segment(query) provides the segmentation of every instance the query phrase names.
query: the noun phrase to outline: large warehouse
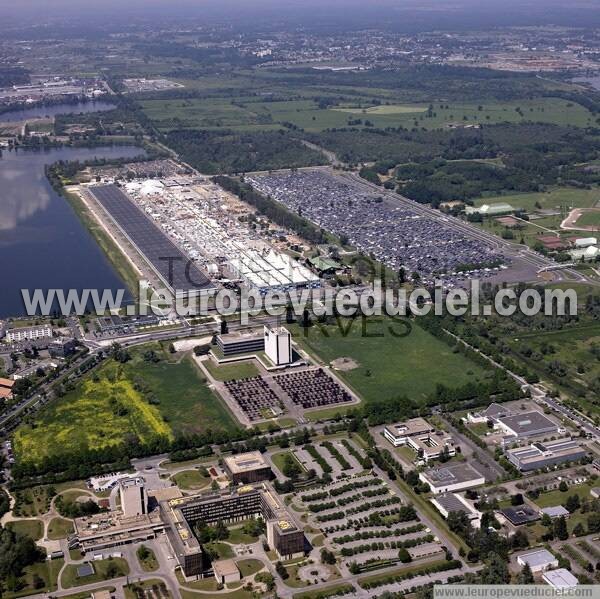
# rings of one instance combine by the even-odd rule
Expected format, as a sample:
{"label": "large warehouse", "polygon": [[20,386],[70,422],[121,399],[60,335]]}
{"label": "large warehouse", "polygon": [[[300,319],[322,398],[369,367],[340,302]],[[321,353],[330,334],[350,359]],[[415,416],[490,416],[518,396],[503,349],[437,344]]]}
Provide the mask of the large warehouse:
{"label": "large warehouse", "polygon": [[142,256],[167,288],[178,297],[196,296],[215,288],[209,277],[192,262],[174,242],[116,185],[100,185],[89,188],[94,197],[125,236]]}
{"label": "large warehouse", "polygon": [[568,438],[542,443],[534,443],[527,447],[513,449],[506,452],[507,459],[517,467],[522,472],[530,471],[555,465],[579,460],[586,455],[586,450],[574,440]]}

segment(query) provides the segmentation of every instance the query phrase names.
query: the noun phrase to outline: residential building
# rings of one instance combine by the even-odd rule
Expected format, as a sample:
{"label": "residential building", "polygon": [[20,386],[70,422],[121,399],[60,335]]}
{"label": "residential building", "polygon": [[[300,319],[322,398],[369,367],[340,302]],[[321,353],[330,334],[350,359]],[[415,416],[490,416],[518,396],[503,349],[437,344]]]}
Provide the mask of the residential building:
{"label": "residential building", "polygon": [[77,346],[77,341],[72,338],[61,337],[51,341],[48,346],[48,351],[51,357],[56,358],[65,358],[76,352]]}
{"label": "residential building", "polygon": [[13,389],[15,382],[14,380],[4,378],[0,377],[0,400],[9,400],[13,398]]}
{"label": "residential building", "polygon": [[52,328],[50,324],[41,324],[43,325],[38,325],[8,329],[6,332],[5,341],[9,343],[16,343],[24,341],[33,340],[52,337]]}

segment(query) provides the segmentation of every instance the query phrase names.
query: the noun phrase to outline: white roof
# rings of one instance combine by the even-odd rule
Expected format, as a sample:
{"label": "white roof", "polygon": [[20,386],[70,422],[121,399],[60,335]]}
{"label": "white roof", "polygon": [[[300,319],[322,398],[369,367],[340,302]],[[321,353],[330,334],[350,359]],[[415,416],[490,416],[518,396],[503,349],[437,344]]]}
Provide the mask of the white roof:
{"label": "white roof", "polygon": [[530,567],[543,566],[550,564],[558,560],[552,553],[545,549],[535,551],[531,552],[522,554],[518,556],[518,560],[529,565]]}
{"label": "white roof", "polygon": [[541,510],[543,514],[546,514],[551,517],[569,516],[569,511],[562,506],[554,506],[552,507],[548,507]]}
{"label": "white roof", "polygon": [[560,567],[559,569],[551,570],[543,574],[543,579],[550,585],[555,588],[560,589],[572,588],[578,585],[578,579],[570,572],[566,569]]}

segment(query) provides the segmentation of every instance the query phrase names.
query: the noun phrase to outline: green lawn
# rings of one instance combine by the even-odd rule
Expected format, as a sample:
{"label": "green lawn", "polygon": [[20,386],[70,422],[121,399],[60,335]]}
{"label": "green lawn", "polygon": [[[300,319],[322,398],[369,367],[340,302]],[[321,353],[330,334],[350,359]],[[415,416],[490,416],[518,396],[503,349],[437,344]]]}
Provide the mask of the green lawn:
{"label": "green lawn", "polygon": [[[157,570],[159,566],[155,553],[149,548],[143,545],[136,550],[136,556],[142,568],[145,572],[152,572]],[[140,554],[142,547],[146,550],[146,554],[142,558]]]}
{"label": "green lawn", "polygon": [[9,522],[6,526],[14,531],[14,532],[29,536],[36,541],[42,538],[44,530],[43,523],[41,520],[34,519],[36,520],[25,520]]}
{"label": "green lawn", "polygon": [[234,557],[234,553],[232,547],[226,543],[218,542],[213,542],[206,544],[206,548],[212,548],[216,550],[218,554],[218,559],[228,559]]}
{"label": "green lawn", "polygon": [[259,538],[245,533],[244,533],[241,527],[234,528],[229,528],[229,535],[226,541],[233,544],[250,544],[256,542]]}
{"label": "green lawn", "polygon": [[271,458],[274,464],[279,470],[279,471],[283,473],[283,470],[286,456],[291,456],[294,461],[296,461],[302,470],[305,470],[304,466],[298,460],[293,451],[282,451],[272,455]]}
{"label": "green lawn", "polygon": [[[64,588],[70,588],[86,584],[90,584],[124,576],[129,574],[129,567],[127,561],[122,558],[113,558],[109,559],[92,561],[95,572],[91,575],[80,579],[77,575],[77,565],[73,564],[67,565],[62,575],[61,581]],[[115,576],[109,576],[109,570],[110,564],[114,564],[115,572]]]}
{"label": "green lawn", "polygon": [[[438,382],[453,387],[484,379],[487,372],[460,353],[453,353],[452,348],[422,329],[413,320],[410,334],[403,337],[394,336],[393,332],[400,334],[405,332],[406,328],[387,318],[372,317],[368,319],[365,334],[363,334],[361,321],[342,321],[344,327],[351,326],[345,336],[336,325],[321,327],[316,325],[308,329],[300,329],[296,326],[291,327],[295,340],[308,352],[314,354],[326,363],[340,357],[350,357],[358,363],[358,368],[348,371],[338,371],[337,375],[344,379],[366,401],[405,395],[417,401],[422,401],[434,391]],[[333,410],[343,411],[343,405]]]}
{"label": "green lawn", "polygon": [[255,364],[251,361],[238,362],[233,364],[229,364],[217,365],[210,359],[203,362],[203,366],[207,369],[214,378],[219,381],[228,381],[238,379],[248,378],[258,376],[259,372]]}
{"label": "green lawn", "polygon": [[[477,208],[484,204],[503,203],[505,202],[510,204],[515,208],[521,208],[530,212],[540,209],[559,209],[563,207],[567,209],[576,208],[584,208],[593,207],[600,199],[600,189],[596,188],[590,189],[581,189],[554,187],[545,192],[512,194],[486,197],[474,200],[474,204]],[[541,221],[532,221],[536,223]]]}
{"label": "green lawn", "polygon": [[209,485],[210,481],[210,476],[208,477],[203,476],[198,470],[186,470],[173,475],[172,479],[181,490],[199,490]]}
{"label": "green lawn", "polygon": [[[63,559],[52,560],[39,562],[24,569],[23,575],[20,579],[22,586],[17,592],[3,592],[2,599],[11,599],[43,592],[51,593],[57,589],[58,574],[64,563]],[[44,587],[36,589],[34,583],[34,576],[38,575],[44,581]]]}
{"label": "green lawn", "polygon": [[[372,105],[369,99],[379,95],[390,96],[390,90],[383,90],[360,88],[353,90],[345,88],[348,93],[356,92],[360,95],[370,95],[329,108],[323,108],[312,98],[300,99],[296,97],[285,100],[270,102],[258,100],[255,96],[236,95],[234,99],[230,96],[203,98],[145,100],[141,102],[142,109],[158,128],[164,131],[181,128],[230,129],[241,131],[273,130],[281,127],[282,123],[291,123],[310,132],[318,132],[326,129],[344,127],[350,124],[354,126],[397,127],[423,127],[429,129],[443,128],[451,124],[474,125],[497,123],[518,123],[530,121],[586,127],[593,124],[593,115],[583,106],[558,98],[544,98],[524,99],[510,102],[436,103],[429,114],[429,103],[399,103],[391,101],[381,105]],[[320,90],[319,95],[324,95],[324,90]]]}
{"label": "green lawn", "polygon": [[49,524],[48,531],[48,538],[51,540],[59,540],[65,538],[70,534],[74,533],[73,523],[69,520],[60,517],[56,517],[51,520]]}
{"label": "green lawn", "polygon": [[590,499],[590,490],[597,484],[590,482],[585,484],[569,487],[567,491],[563,492],[558,490],[540,493],[540,496],[533,501],[541,508],[563,505],[567,498],[571,495],[577,494],[581,500],[585,500]]}
{"label": "green lawn", "polygon": [[236,564],[241,573],[242,577],[250,576],[260,571],[264,566],[263,562],[257,559],[251,559],[247,559],[239,560]]}
{"label": "green lawn", "polygon": [[[14,439],[15,451],[19,459],[25,462],[37,462],[46,457],[77,453],[84,449],[98,449],[121,444],[133,434],[143,442],[159,436],[173,439],[176,433],[200,433],[212,427],[230,431],[235,425],[233,417],[220,399],[208,388],[199,370],[188,356],[176,363],[157,343],[130,351],[132,359],[123,365],[110,359],[81,380],[75,388],[57,401],[51,403],[38,414],[35,425],[24,424],[17,429]],[[143,355],[151,349],[161,358],[157,363],[145,360]]]}
{"label": "green lawn", "polygon": [[577,220],[575,224],[577,226],[591,226],[596,228],[600,228],[600,211],[594,211],[592,212],[584,212]]}
{"label": "green lawn", "polygon": [[[51,488],[46,486],[38,486],[34,487],[15,491],[14,495],[17,500],[13,509],[13,514],[18,517],[32,517],[44,514],[49,510],[52,497]],[[57,486],[54,490],[58,491]]]}

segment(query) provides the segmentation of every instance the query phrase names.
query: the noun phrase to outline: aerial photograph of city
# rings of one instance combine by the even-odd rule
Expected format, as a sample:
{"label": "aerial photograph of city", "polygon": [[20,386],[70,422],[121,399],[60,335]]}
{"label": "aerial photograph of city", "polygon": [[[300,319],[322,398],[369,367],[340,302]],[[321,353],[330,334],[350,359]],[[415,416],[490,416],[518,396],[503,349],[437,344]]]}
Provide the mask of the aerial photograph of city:
{"label": "aerial photograph of city", "polygon": [[600,598],[600,0],[219,0],[0,0],[0,581],[0,599],[509,599]]}

